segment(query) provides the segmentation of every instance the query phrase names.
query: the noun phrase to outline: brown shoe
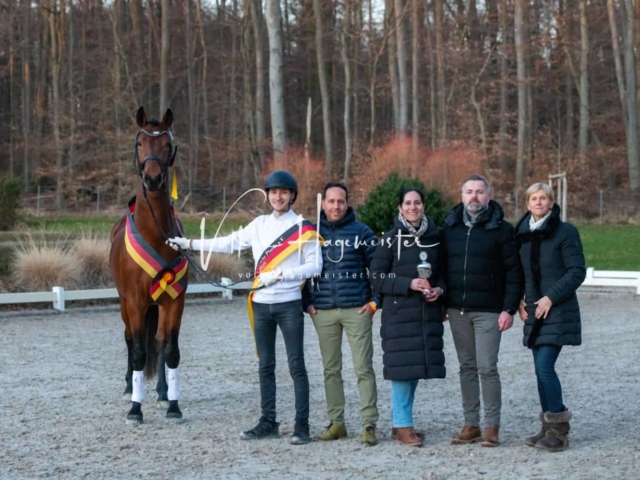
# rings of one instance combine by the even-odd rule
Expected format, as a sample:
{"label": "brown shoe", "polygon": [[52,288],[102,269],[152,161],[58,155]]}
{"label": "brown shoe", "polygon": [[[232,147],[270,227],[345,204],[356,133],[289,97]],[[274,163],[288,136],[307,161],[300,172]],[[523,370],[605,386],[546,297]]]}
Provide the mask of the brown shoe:
{"label": "brown shoe", "polygon": [[[414,430],[416,436],[422,440],[424,440],[425,436],[425,432],[419,431]],[[398,428],[393,427],[392,430],[392,440],[397,440],[397,434]]]}
{"label": "brown shoe", "polygon": [[421,447],[423,444],[423,440],[416,433],[413,427],[408,427],[404,428],[397,428],[396,433],[395,439],[401,443],[408,446],[412,446]]}
{"label": "brown shoe", "polygon": [[455,434],[452,440],[452,444],[456,445],[474,443],[482,440],[482,433],[479,427],[473,426],[465,425],[461,432],[457,434]]}
{"label": "brown shoe", "polygon": [[480,446],[487,447],[497,447],[499,444],[499,427],[486,427],[484,431],[483,439]]}

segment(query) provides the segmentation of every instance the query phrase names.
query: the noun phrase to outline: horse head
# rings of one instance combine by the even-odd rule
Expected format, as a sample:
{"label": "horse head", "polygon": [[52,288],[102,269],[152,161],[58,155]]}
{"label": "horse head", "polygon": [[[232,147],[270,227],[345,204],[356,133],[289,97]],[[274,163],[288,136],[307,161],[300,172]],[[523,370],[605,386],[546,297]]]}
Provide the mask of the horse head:
{"label": "horse head", "polygon": [[143,186],[150,192],[156,192],[167,188],[168,168],[172,166],[177,152],[177,147],[173,148],[173,135],[170,130],[173,119],[172,111],[167,109],[160,122],[154,119],[148,120],[144,108],[140,107],[137,112],[136,119],[139,129],[136,134],[134,150],[134,165],[143,182]]}

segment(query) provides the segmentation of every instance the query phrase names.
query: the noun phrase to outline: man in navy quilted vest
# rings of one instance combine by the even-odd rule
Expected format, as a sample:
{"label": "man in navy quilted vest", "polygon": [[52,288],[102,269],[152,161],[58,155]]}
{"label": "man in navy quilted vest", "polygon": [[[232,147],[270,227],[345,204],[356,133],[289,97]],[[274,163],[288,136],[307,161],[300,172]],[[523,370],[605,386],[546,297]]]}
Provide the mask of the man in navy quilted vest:
{"label": "man in navy quilted vest", "polygon": [[370,228],[356,220],[353,208],[348,205],[348,191],[345,185],[338,183],[328,183],[323,190],[320,223],[317,227],[324,240],[322,249],[323,267],[322,274],[314,279],[314,285],[307,287],[302,299],[306,310],[311,315],[318,334],[323,363],[325,388],[328,415],[331,423],[317,439],[327,441],[348,437],[344,417],[345,401],[342,376],[342,333],[345,332],[351,348],[353,364],[359,390],[363,428],[361,442],[366,445],[376,445],[375,427],[379,416],[377,406],[377,388],[373,367],[372,318],[377,308],[377,303],[369,281],[368,267],[378,240]]}

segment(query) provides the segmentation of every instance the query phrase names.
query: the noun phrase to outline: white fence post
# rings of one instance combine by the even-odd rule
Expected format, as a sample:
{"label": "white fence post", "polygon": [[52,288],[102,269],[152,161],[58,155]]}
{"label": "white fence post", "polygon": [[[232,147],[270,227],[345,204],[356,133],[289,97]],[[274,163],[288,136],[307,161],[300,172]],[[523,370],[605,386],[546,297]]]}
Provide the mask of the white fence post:
{"label": "white fence post", "polygon": [[55,296],[53,303],[53,308],[61,312],[65,311],[65,306],[64,287],[54,286],[52,290]]}
{"label": "white fence post", "polygon": [[[231,289],[224,289],[222,292],[222,297],[226,299],[231,300],[233,299],[233,293]],[[221,280],[221,284],[225,286],[229,285],[232,283],[231,279],[227,278],[228,277],[223,277]]]}

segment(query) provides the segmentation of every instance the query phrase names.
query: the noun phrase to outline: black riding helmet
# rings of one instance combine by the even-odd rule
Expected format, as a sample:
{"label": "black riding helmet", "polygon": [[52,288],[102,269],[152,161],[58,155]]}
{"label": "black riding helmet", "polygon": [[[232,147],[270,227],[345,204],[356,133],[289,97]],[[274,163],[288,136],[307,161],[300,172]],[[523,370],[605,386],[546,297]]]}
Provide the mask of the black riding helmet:
{"label": "black riding helmet", "polygon": [[297,197],[298,192],[298,188],[297,183],[295,179],[292,174],[286,171],[282,170],[278,170],[271,173],[267,178],[265,182],[265,189],[267,192],[271,189],[275,188],[288,189],[292,191],[293,195],[292,199],[290,203],[292,205],[295,201]]}

